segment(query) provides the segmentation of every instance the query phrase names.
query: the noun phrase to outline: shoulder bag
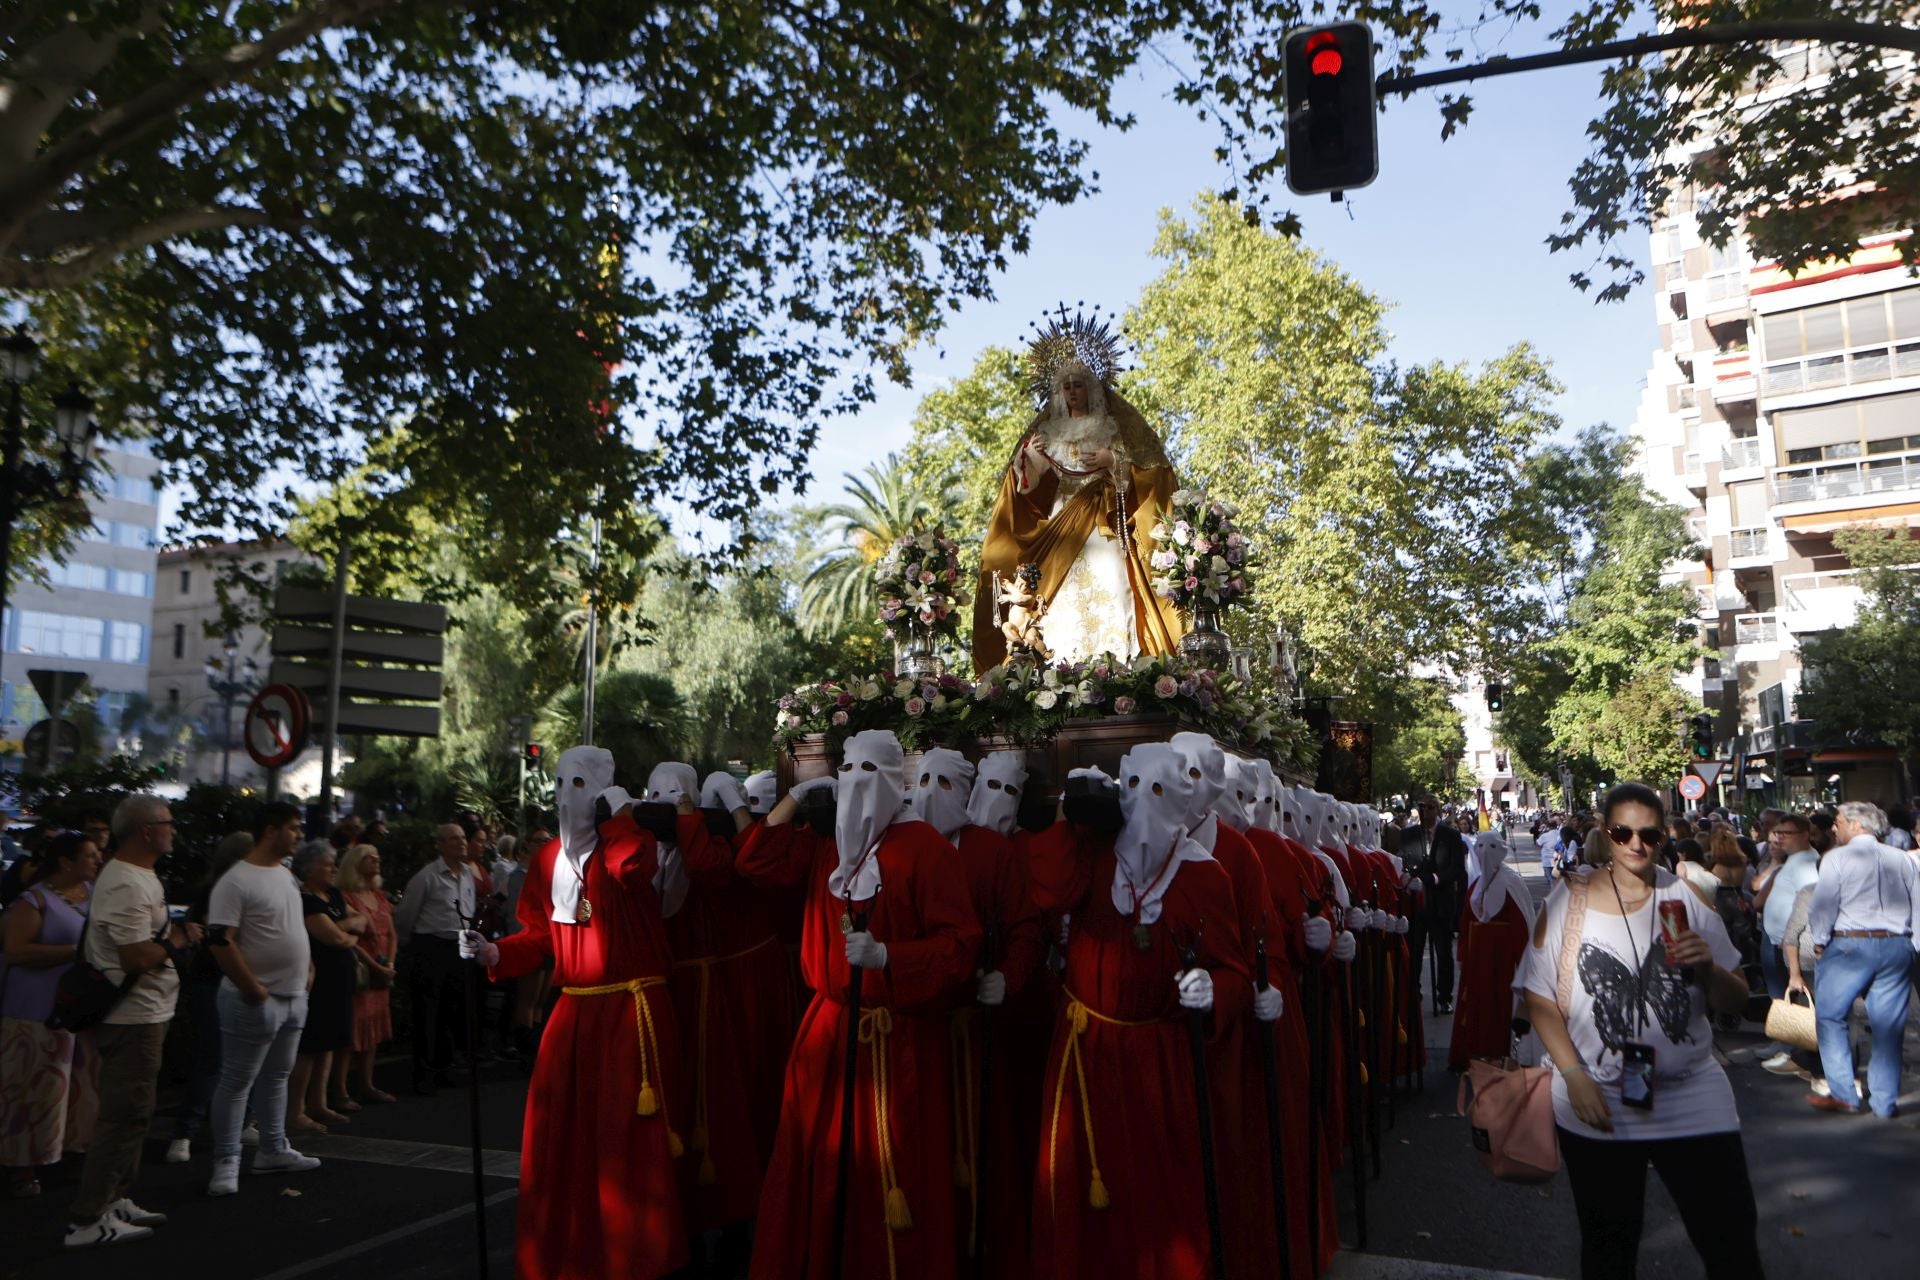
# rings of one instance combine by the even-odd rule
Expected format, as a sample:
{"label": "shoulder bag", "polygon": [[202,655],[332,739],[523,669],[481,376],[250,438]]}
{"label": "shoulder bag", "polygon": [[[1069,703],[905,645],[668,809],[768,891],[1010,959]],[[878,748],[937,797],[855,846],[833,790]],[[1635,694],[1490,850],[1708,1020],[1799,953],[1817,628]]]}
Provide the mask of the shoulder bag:
{"label": "shoulder bag", "polygon": [[128,973],[118,984],[85,958],[85,940],[91,924],[90,910],[76,945],[76,959],[58,978],[52,1009],[44,1023],[51,1030],[75,1033],[87,1030],[99,1023],[119,1002],[138,980],[140,975]]}
{"label": "shoulder bag", "polygon": [[[1485,1168],[1500,1181],[1531,1184],[1549,1181],[1561,1165],[1552,1102],[1552,1067],[1528,1067],[1518,1062],[1517,1051],[1504,1058],[1474,1058],[1459,1083],[1456,1110],[1469,1118],[1473,1144]],[[1565,881],[1568,900],[1564,923],[1556,999],[1563,1011],[1568,1006],[1586,909],[1587,883],[1583,878],[1570,877]]]}

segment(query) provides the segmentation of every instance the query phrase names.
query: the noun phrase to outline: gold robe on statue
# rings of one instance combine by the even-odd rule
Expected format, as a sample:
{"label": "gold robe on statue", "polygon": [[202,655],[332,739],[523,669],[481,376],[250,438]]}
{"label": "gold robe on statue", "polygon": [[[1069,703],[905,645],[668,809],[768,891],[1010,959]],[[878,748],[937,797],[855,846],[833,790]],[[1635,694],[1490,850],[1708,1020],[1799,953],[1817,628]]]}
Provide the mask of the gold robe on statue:
{"label": "gold robe on statue", "polygon": [[[1165,507],[1178,484],[1153,434],[1133,408],[1109,390],[1109,408],[1131,462],[1129,489],[1119,496],[1109,474],[1094,475],[1054,512],[1062,481],[1049,471],[1025,493],[1020,492],[1012,465],[1006,470],[986,531],[974,613],[974,661],[979,674],[1006,660],[1005,639],[995,621],[993,574],[1009,581],[1020,564],[1035,563],[1040,567],[1039,597],[1051,604],[1086,547],[1090,535],[1097,533],[1121,541],[1132,608],[1132,629],[1138,654],[1173,653],[1186,629],[1174,607],[1153,593],[1149,535],[1155,512]],[[1022,441],[1053,421],[1043,412],[1030,426]],[[1048,619],[1041,618],[1042,634],[1048,633]]]}

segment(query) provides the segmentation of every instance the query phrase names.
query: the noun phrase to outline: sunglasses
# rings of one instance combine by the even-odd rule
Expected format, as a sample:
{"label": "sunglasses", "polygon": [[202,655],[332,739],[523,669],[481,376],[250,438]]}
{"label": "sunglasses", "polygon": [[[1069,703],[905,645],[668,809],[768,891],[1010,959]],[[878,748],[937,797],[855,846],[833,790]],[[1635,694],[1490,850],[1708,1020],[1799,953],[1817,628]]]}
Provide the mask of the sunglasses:
{"label": "sunglasses", "polygon": [[1605,830],[1610,840],[1616,845],[1624,847],[1630,844],[1633,838],[1637,834],[1645,847],[1652,849],[1660,847],[1665,841],[1665,832],[1658,827],[1633,828],[1622,824],[1609,826]]}

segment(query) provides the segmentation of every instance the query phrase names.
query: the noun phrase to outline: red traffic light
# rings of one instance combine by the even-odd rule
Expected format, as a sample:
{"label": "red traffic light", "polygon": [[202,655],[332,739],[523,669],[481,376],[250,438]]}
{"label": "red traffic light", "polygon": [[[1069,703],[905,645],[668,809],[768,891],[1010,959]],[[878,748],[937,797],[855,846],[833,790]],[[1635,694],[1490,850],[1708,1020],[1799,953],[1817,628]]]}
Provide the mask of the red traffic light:
{"label": "red traffic light", "polygon": [[1315,76],[1337,76],[1343,68],[1344,60],[1340,49],[1338,36],[1329,30],[1313,34],[1307,41],[1306,50],[1308,56],[1310,73]]}
{"label": "red traffic light", "polygon": [[543,749],[539,743],[528,743],[525,747],[525,757],[531,763],[537,763],[541,760]]}

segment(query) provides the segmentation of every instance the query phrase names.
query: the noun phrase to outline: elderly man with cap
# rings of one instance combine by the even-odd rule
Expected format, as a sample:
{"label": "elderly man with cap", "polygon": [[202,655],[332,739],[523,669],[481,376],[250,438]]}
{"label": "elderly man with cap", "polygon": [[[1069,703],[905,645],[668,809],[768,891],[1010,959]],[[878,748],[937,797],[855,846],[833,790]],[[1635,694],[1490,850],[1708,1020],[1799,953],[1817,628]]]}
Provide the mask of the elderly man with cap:
{"label": "elderly man with cap", "polygon": [[1188,833],[1188,814],[1196,788],[1184,756],[1168,744],[1142,744],[1122,759],[1118,779],[1123,826],[1109,837],[1062,820],[1032,840],[1031,870],[1036,906],[1071,913],[1061,1009],[1047,1065],[1041,1156],[1034,1192],[1034,1275],[1062,1280],[1087,1276],[1202,1277],[1211,1270],[1197,1087],[1185,1023],[1193,1010],[1208,1014],[1207,1031],[1215,1039],[1247,1010],[1252,996],[1229,875]]}
{"label": "elderly man with cap", "polygon": [[[524,1280],[543,1277],[659,1277],[684,1267],[688,1256],[675,1169],[686,1108],[675,1019],[667,988],[669,957],[661,906],[662,876],[657,839],[634,823],[628,794],[613,784],[614,758],[605,749],[576,746],[558,759],[556,807],[561,834],[535,856],[518,905],[521,930],[492,944],[473,931],[461,935],[461,952],[488,965],[496,979],[533,972],[551,956],[562,995],[547,1025],[528,1095],[519,1184],[515,1273]],[[700,820],[688,802],[681,830]]]}
{"label": "elderly man with cap", "polygon": [[[984,935],[992,939],[992,956],[980,955],[974,999],[962,1002],[952,1016],[954,1059],[964,1070],[955,1080],[957,1244],[963,1270],[978,1248],[987,1248],[986,1274],[1006,1278],[1027,1274],[1032,1170],[1037,1148],[1040,1053],[1011,1026],[994,1038],[985,1151],[979,1147],[983,1041],[978,1010],[999,1010],[1044,987],[1037,979],[1044,953],[1039,913],[1031,904],[1024,859],[1010,838],[1025,777],[1024,759],[1010,751],[990,755],[978,769],[957,752],[936,746],[923,754],[911,799],[914,816],[954,843]],[[991,1203],[980,1203],[983,1187]]]}
{"label": "elderly man with cap", "polygon": [[[848,738],[837,774],[796,786],[748,837],[735,864],[743,876],[762,886],[807,886],[801,960],[812,996],[787,1065],[781,1122],[763,1192],[750,1275],[757,1280],[832,1276],[837,1214],[845,1224],[841,1275],[893,1279],[940,1280],[955,1275],[954,1162],[949,1013],[957,1002],[974,994],[979,927],[959,861],[941,835],[925,823],[901,818],[905,754],[891,731],[864,731]],[[836,1173],[844,1140],[842,1098],[850,1035],[856,1043],[850,1183],[845,1204],[838,1202]],[[831,838],[794,824],[799,800],[814,788],[834,790],[836,823]],[[852,1024],[849,995],[859,981],[859,1021]]]}

